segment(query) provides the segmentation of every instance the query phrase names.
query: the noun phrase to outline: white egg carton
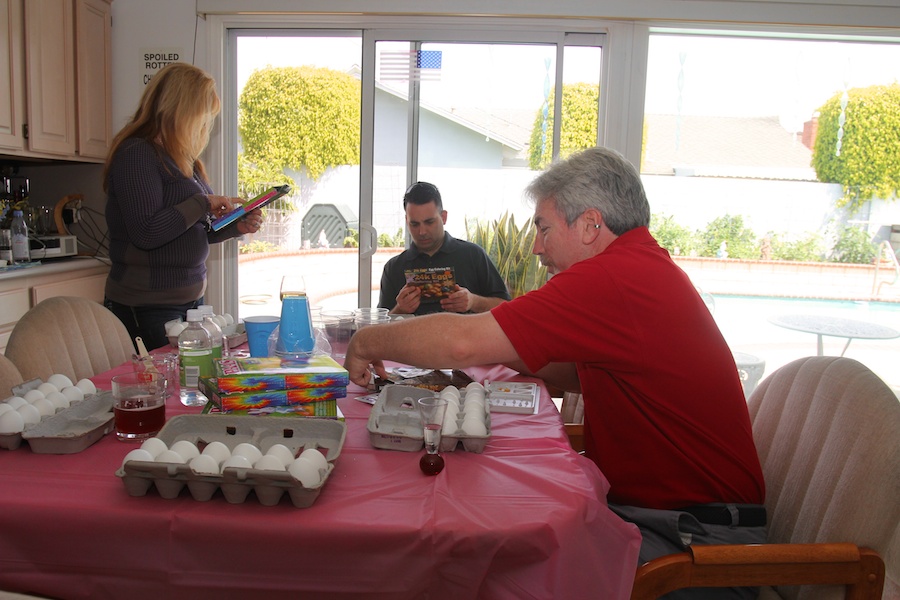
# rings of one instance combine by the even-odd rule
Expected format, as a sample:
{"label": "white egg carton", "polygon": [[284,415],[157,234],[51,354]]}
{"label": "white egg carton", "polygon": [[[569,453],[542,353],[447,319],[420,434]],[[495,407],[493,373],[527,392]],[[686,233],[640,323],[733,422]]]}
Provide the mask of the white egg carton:
{"label": "white egg carton", "polygon": [[195,501],[210,501],[220,488],[227,502],[234,504],[242,504],[253,490],[261,505],[275,506],[286,493],[295,507],[306,508],[314,503],[334,467],[334,462],[340,454],[346,435],[346,424],[340,420],[282,416],[270,418],[224,415],[181,415],[171,418],[156,436],[169,447],[181,440],[191,441],[201,450],[214,440],[223,443],[232,451],[240,443],[251,443],[265,453],[274,444],[286,445],[296,456],[305,449],[316,448],[324,454],[328,464],[317,487],[306,488],[288,472],[239,467],[226,467],[221,474],[195,474],[189,465],[132,460],[124,463],[116,473],[122,480],[129,495],[137,497],[146,495],[153,486],[164,499],[176,499],[186,486]]}
{"label": "white egg carton", "polygon": [[539,406],[539,389],[537,384],[524,382],[486,381],[485,385],[492,412],[499,412],[525,414],[536,414]]}
{"label": "white egg carton", "polygon": [[[114,429],[113,399],[110,392],[98,391],[97,394],[85,395],[82,401],[73,400],[69,407],[60,409],[52,415],[43,416],[39,422],[25,425],[23,432],[7,434],[0,434],[0,448],[11,450],[19,449],[23,441],[27,441],[32,452],[40,454],[73,454],[83,451]],[[43,381],[34,379],[12,389],[14,395],[21,396],[31,389],[37,389]]]}
{"label": "white egg carton", "polygon": [[[373,447],[381,449],[416,452],[424,449],[424,438],[423,423],[417,404],[419,398],[432,397],[439,395],[427,389],[397,384],[384,386],[371,410],[367,426]],[[463,412],[460,410],[457,427],[453,435],[441,434],[441,452],[453,452],[461,441],[465,450],[477,453],[482,453],[490,437],[490,414],[487,408],[485,425],[487,433],[483,435],[468,435],[462,431]],[[465,389],[460,390],[461,406],[465,396]]]}
{"label": "white egg carton", "polygon": [[[441,436],[440,452],[454,452],[460,444],[467,452],[482,453],[491,435],[491,406],[486,393],[484,405],[484,422],[486,434],[482,435],[477,435],[466,432],[465,417],[466,412],[467,388],[459,389],[460,397],[460,406],[455,424],[455,428],[452,434],[448,433],[446,421]],[[471,386],[480,384],[468,384]]]}

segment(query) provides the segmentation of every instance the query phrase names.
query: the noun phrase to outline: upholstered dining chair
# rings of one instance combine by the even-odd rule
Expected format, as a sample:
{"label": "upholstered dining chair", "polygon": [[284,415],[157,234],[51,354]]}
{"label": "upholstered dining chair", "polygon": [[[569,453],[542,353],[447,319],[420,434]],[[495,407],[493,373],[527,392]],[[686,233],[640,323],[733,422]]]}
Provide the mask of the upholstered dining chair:
{"label": "upholstered dining chair", "polygon": [[748,401],[754,436],[766,480],[769,544],[698,546],[687,552],[658,558],[638,567],[631,600],[656,598],[675,589],[692,587],[763,586],[760,600],[861,599],[881,600],[900,596],[900,400],[880,378],[856,360],[839,357],[807,357],[781,367],[759,385]]}
{"label": "upholstered dining chair", "polygon": [[0,401],[10,396],[13,387],[23,382],[23,377],[15,365],[4,355],[0,353]]}
{"label": "upholstered dining chair", "polygon": [[25,380],[40,378],[46,381],[49,376],[56,373],[65,375],[74,381],[101,373],[131,359],[134,352],[134,345],[124,325],[114,314],[97,302],[85,298],[60,296],[46,299],[29,310],[16,324],[7,343],[6,356],[14,363]]}

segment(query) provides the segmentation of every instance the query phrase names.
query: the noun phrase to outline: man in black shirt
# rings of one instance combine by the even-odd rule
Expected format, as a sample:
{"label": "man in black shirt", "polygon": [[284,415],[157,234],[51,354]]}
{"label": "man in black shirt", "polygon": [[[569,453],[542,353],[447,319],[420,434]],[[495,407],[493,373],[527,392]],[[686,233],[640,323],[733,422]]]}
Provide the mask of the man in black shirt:
{"label": "man in black shirt", "polygon": [[379,307],[388,308],[392,314],[427,314],[437,312],[484,312],[510,298],[506,285],[493,263],[481,247],[467,241],[455,239],[443,230],[448,214],[443,208],[440,193],[436,186],[425,182],[416,182],[406,192],[403,199],[407,226],[413,241],[409,248],[386,263],[381,280]]}

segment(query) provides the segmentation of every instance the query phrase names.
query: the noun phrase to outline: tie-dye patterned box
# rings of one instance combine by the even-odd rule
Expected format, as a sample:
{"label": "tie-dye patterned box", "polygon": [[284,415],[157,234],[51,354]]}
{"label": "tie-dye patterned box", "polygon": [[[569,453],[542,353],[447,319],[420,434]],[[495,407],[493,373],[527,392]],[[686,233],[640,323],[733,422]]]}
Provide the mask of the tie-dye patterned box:
{"label": "tie-dye patterned box", "polygon": [[317,355],[312,357],[303,359],[272,357],[246,358],[226,358],[216,362],[216,391],[221,395],[279,390],[291,390],[317,388],[345,388],[349,383],[349,373],[328,355]]}

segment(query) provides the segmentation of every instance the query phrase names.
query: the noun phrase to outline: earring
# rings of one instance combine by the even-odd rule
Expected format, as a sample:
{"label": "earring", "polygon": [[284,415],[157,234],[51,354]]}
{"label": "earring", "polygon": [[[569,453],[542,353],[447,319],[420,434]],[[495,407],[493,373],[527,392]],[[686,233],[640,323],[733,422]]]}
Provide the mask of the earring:
{"label": "earring", "polygon": [[600,229],[601,227],[601,225],[599,224],[595,224],[592,226],[596,229]]}

